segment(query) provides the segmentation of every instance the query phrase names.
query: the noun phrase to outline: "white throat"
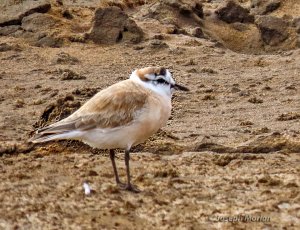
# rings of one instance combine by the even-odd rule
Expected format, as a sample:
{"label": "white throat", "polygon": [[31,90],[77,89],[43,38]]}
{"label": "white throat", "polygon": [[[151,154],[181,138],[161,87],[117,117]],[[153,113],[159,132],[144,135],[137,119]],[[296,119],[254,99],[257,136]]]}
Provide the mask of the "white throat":
{"label": "white throat", "polygon": [[156,84],[150,81],[144,81],[139,78],[136,73],[136,70],[131,74],[130,79],[144,87],[151,90],[160,95],[164,97],[167,97],[170,101],[172,96],[172,91],[173,91],[170,87],[170,86],[163,84]]}

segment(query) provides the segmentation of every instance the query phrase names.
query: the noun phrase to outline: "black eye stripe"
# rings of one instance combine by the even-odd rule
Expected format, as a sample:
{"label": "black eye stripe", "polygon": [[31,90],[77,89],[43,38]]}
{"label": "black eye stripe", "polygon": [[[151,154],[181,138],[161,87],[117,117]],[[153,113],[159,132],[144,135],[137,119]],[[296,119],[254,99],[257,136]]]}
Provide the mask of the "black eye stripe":
{"label": "black eye stripe", "polygon": [[158,83],[163,84],[171,84],[165,80],[161,78],[160,78],[156,80]]}

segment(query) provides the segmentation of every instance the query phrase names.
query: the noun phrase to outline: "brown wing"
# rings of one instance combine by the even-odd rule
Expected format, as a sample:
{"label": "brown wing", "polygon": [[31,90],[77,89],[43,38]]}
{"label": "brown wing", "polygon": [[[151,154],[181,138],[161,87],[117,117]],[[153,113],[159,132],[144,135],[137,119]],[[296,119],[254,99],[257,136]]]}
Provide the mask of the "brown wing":
{"label": "brown wing", "polygon": [[42,129],[38,131],[38,133],[45,134],[61,133],[73,130],[86,130],[94,128],[99,128],[103,129],[108,128],[114,128],[124,126],[128,124],[134,120],[138,112],[146,106],[149,92],[129,80],[126,80],[110,87],[100,92],[88,101],[78,110],[70,116],[63,120]]}
{"label": "brown wing", "polygon": [[[115,94],[108,97],[103,97],[99,102],[96,107],[94,111],[88,111],[82,110],[78,119],[75,124],[76,129],[84,130],[94,128],[113,128],[126,125],[132,121],[133,121],[138,111],[142,109],[146,105],[147,95],[140,92],[134,92],[126,91],[124,92],[118,92]],[[85,115],[83,115],[83,111],[85,111]]]}

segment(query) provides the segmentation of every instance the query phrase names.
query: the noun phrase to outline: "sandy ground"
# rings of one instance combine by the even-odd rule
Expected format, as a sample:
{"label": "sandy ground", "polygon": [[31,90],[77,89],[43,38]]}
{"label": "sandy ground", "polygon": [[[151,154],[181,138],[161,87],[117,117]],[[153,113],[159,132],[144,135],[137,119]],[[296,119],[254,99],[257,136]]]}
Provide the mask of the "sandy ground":
{"label": "sandy ground", "polygon": [[[275,54],[253,55],[237,53],[220,47],[213,41],[176,34],[164,36],[164,46],[153,46],[149,40],[138,45],[120,44],[104,46],[87,43],[71,43],[61,48],[47,48],[33,47],[20,38],[0,37],[0,41],[11,46],[11,50],[0,53],[0,204],[0,229],[246,229],[298,229],[300,225],[300,196],[299,192],[300,158],[300,95],[299,91],[300,49],[286,51]],[[50,104],[67,95],[73,95],[74,102],[87,100],[91,95],[73,93],[102,89],[128,77],[133,69],[152,65],[165,66],[172,71],[176,80],[192,89],[187,93],[174,94],[172,117],[160,133],[136,149],[131,155],[131,170],[134,183],[143,191],[138,194],[121,191],[115,186],[111,163],[105,151],[96,151],[68,142],[57,142],[29,147],[25,144],[44,110]],[[125,179],[124,154],[119,150],[117,162],[121,176]],[[252,217],[252,221],[221,222],[219,217]],[[83,79],[61,80],[70,69]],[[82,185],[86,181],[93,190],[91,195],[85,197]],[[57,61],[63,52],[69,55],[66,62]]]}

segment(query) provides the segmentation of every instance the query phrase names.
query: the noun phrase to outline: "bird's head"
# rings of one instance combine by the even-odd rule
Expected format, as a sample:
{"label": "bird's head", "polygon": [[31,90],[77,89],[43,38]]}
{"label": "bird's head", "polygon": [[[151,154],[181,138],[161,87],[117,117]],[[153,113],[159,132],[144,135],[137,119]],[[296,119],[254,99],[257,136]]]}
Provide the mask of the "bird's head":
{"label": "bird's head", "polygon": [[190,91],[189,90],[189,89],[184,86],[180,85],[176,83],[175,82],[169,70],[163,67],[147,67],[145,68],[139,69],[134,71],[130,77],[130,79],[136,81],[141,84],[145,87],[150,89],[160,94],[166,95],[170,97],[171,97],[174,90]]}

